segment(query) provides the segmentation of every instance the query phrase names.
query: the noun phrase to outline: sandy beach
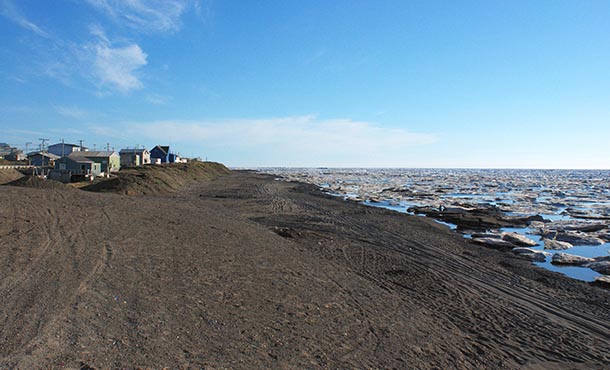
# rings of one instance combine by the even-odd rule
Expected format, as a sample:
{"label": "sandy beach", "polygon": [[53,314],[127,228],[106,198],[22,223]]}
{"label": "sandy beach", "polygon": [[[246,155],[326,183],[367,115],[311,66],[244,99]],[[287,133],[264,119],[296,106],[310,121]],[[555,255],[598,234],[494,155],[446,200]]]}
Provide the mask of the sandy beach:
{"label": "sandy beach", "polygon": [[433,220],[361,205],[326,195],[310,184],[276,181],[273,176],[237,170],[229,174],[184,185],[177,190],[141,195],[89,192],[66,187],[48,188],[0,186],[0,368],[152,368],[216,368],[249,369],[257,368],[542,369],[604,369],[610,365],[610,291],[536,267],[514,255],[474,245]]}

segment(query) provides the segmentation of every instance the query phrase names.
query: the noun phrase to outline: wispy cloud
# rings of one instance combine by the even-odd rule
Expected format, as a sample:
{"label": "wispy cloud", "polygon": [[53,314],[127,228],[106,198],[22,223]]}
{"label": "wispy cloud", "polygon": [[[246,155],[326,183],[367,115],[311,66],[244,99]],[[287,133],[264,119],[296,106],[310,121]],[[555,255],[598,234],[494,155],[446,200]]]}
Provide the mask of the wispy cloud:
{"label": "wispy cloud", "polygon": [[283,165],[305,165],[315,163],[340,163],[344,165],[362,165],[374,163],[397,163],[404,159],[404,153],[410,147],[435,143],[438,139],[435,134],[425,133],[415,133],[402,128],[388,128],[372,122],[357,121],[349,119],[319,119],[314,116],[297,116],[290,117],[263,119],[237,119],[206,121],[158,121],[142,123],[126,123],[124,134],[128,136],[132,134],[164,143],[170,136],[173,142],[186,146],[197,146],[230,152],[240,153],[243,158],[256,158],[258,164]]}
{"label": "wispy cloud", "polygon": [[132,44],[120,47],[113,47],[108,38],[100,27],[95,26],[91,28],[91,32],[97,38],[97,42],[85,48],[91,55],[89,55],[93,60],[93,74],[100,86],[117,90],[123,93],[127,93],[132,90],[142,88],[143,85],[139,78],[138,73],[139,69],[147,64],[147,54],[136,44]]}
{"label": "wispy cloud", "polygon": [[180,29],[181,25],[181,17],[185,11],[192,7],[197,9],[198,3],[191,0],[86,0],[90,5],[102,12],[116,22],[141,32],[174,32]]}
{"label": "wispy cloud", "polygon": [[86,117],[87,116],[87,112],[85,110],[81,109],[76,106],[55,106],[55,108],[56,112],[65,117],[77,119],[81,119]]}
{"label": "wispy cloud", "polygon": [[18,83],[22,84],[27,82],[28,81],[18,76],[12,75],[14,76],[8,76],[7,79],[14,81]]}
{"label": "wispy cloud", "polygon": [[304,61],[304,64],[308,65],[316,63],[318,61],[324,57],[327,53],[327,52],[326,48],[321,48],[319,49],[318,49],[313,53],[306,57]]}
{"label": "wispy cloud", "polygon": [[10,0],[0,0],[0,13],[23,28],[33,32],[43,37],[48,38],[50,37],[48,33],[32,22],[25,17]]}
{"label": "wispy cloud", "polygon": [[156,94],[149,94],[145,96],[145,101],[152,104],[159,105],[164,105],[171,101],[173,97],[169,96],[162,95]]}
{"label": "wispy cloud", "polygon": [[31,106],[23,105],[0,105],[0,111],[9,112],[27,113],[31,113],[35,111]]}

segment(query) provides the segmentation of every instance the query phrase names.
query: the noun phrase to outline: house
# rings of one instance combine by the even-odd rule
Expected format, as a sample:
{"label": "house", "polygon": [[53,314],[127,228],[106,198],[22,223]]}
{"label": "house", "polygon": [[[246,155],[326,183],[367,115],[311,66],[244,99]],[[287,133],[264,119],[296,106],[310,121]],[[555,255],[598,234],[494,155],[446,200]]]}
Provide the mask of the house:
{"label": "house", "polygon": [[86,158],[87,157],[69,156],[59,158],[55,162],[55,170],[63,172],[65,171],[70,172],[71,175],[86,175],[99,176],[102,172],[102,164]]}
{"label": "house", "polygon": [[34,152],[27,154],[27,158],[30,164],[34,166],[54,166],[54,162],[61,157],[54,154],[45,152],[39,152]]}
{"label": "house", "polygon": [[68,155],[67,157],[75,161],[85,161],[87,160],[92,161],[101,165],[101,173],[109,173],[118,171],[120,168],[120,158],[119,154],[113,151],[75,151]]}
{"label": "house", "polygon": [[180,162],[180,157],[175,154],[170,152],[170,146],[164,146],[156,145],[150,152],[151,161],[154,163],[157,163],[159,159],[161,163],[169,163]]}
{"label": "house", "polygon": [[66,156],[67,156],[73,152],[80,151],[82,150],[86,152],[87,148],[79,146],[79,145],[67,143],[56,143],[58,144],[49,145],[48,148],[48,152],[56,155],[61,157]]}
{"label": "house", "polygon": [[146,165],[151,164],[151,156],[150,152],[146,149],[123,149],[119,152],[120,158],[120,162],[121,166],[133,166]]}
{"label": "house", "polygon": [[9,161],[21,161],[27,159],[27,156],[21,150],[14,148],[12,148],[11,152],[5,155],[4,154],[4,159],[8,160]]}

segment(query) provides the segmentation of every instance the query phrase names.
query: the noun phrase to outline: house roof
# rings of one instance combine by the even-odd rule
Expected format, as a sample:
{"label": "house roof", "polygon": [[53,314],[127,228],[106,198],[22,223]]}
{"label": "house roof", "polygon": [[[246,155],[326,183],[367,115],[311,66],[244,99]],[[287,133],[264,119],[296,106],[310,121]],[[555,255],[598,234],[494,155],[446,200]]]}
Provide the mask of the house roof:
{"label": "house roof", "polygon": [[[80,147],[80,145],[68,143],[57,143],[55,144],[49,145],[49,147],[60,146],[64,145],[62,146],[75,147]],[[82,148],[85,149],[85,147]]]}
{"label": "house roof", "polygon": [[149,151],[146,149],[133,149],[128,148],[124,149],[121,149],[119,153],[120,154],[140,154]]}
{"label": "house roof", "polygon": [[88,164],[95,163],[95,162],[85,157],[72,157],[72,158],[69,156],[63,158],[73,162],[78,163],[86,163]]}
{"label": "house roof", "polygon": [[155,148],[159,148],[160,150],[164,152],[164,154],[168,154],[169,152],[169,148],[170,148],[169,146],[165,146],[157,145],[156,147],[151,150],[151,151],[155,149]]}
{"label": "house roof", "polygon": [[68,155],[68,157],[73,158],[81,158],[100,157],[109,157],[113,155],[116,155],[117,153],[113,151],[76,151],[78,152],[73,152]]}
{"label": "house roof", "polygon": [[40,155],[51,159],[57,159],[61,157],[54,154],[46,152],[32,152],[27,155],[28,158]]}

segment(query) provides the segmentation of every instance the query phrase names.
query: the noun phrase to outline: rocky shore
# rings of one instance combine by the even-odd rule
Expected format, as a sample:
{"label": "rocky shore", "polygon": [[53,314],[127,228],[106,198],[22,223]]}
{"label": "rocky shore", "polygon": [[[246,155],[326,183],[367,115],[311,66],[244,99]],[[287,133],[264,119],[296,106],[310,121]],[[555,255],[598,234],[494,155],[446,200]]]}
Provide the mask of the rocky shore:
{"label": "rocky shore", "polygon": [[[605,369],[610,361],[610,291],[532,266],[530,262],[511,253],[473,244],[429,218],[411,216],[341,200],[304,183],[277,181],[272,177],[251,172],[234,172],[187,184],[174,192],[139,195],[90,192],[57,188],[0,187],[0,318],[0,368],[284,368],[549,369]],[[524,249],[528,243],[513,235],[504,233],[500,239]],[[580,231],[564,227],[561,232]]]}

